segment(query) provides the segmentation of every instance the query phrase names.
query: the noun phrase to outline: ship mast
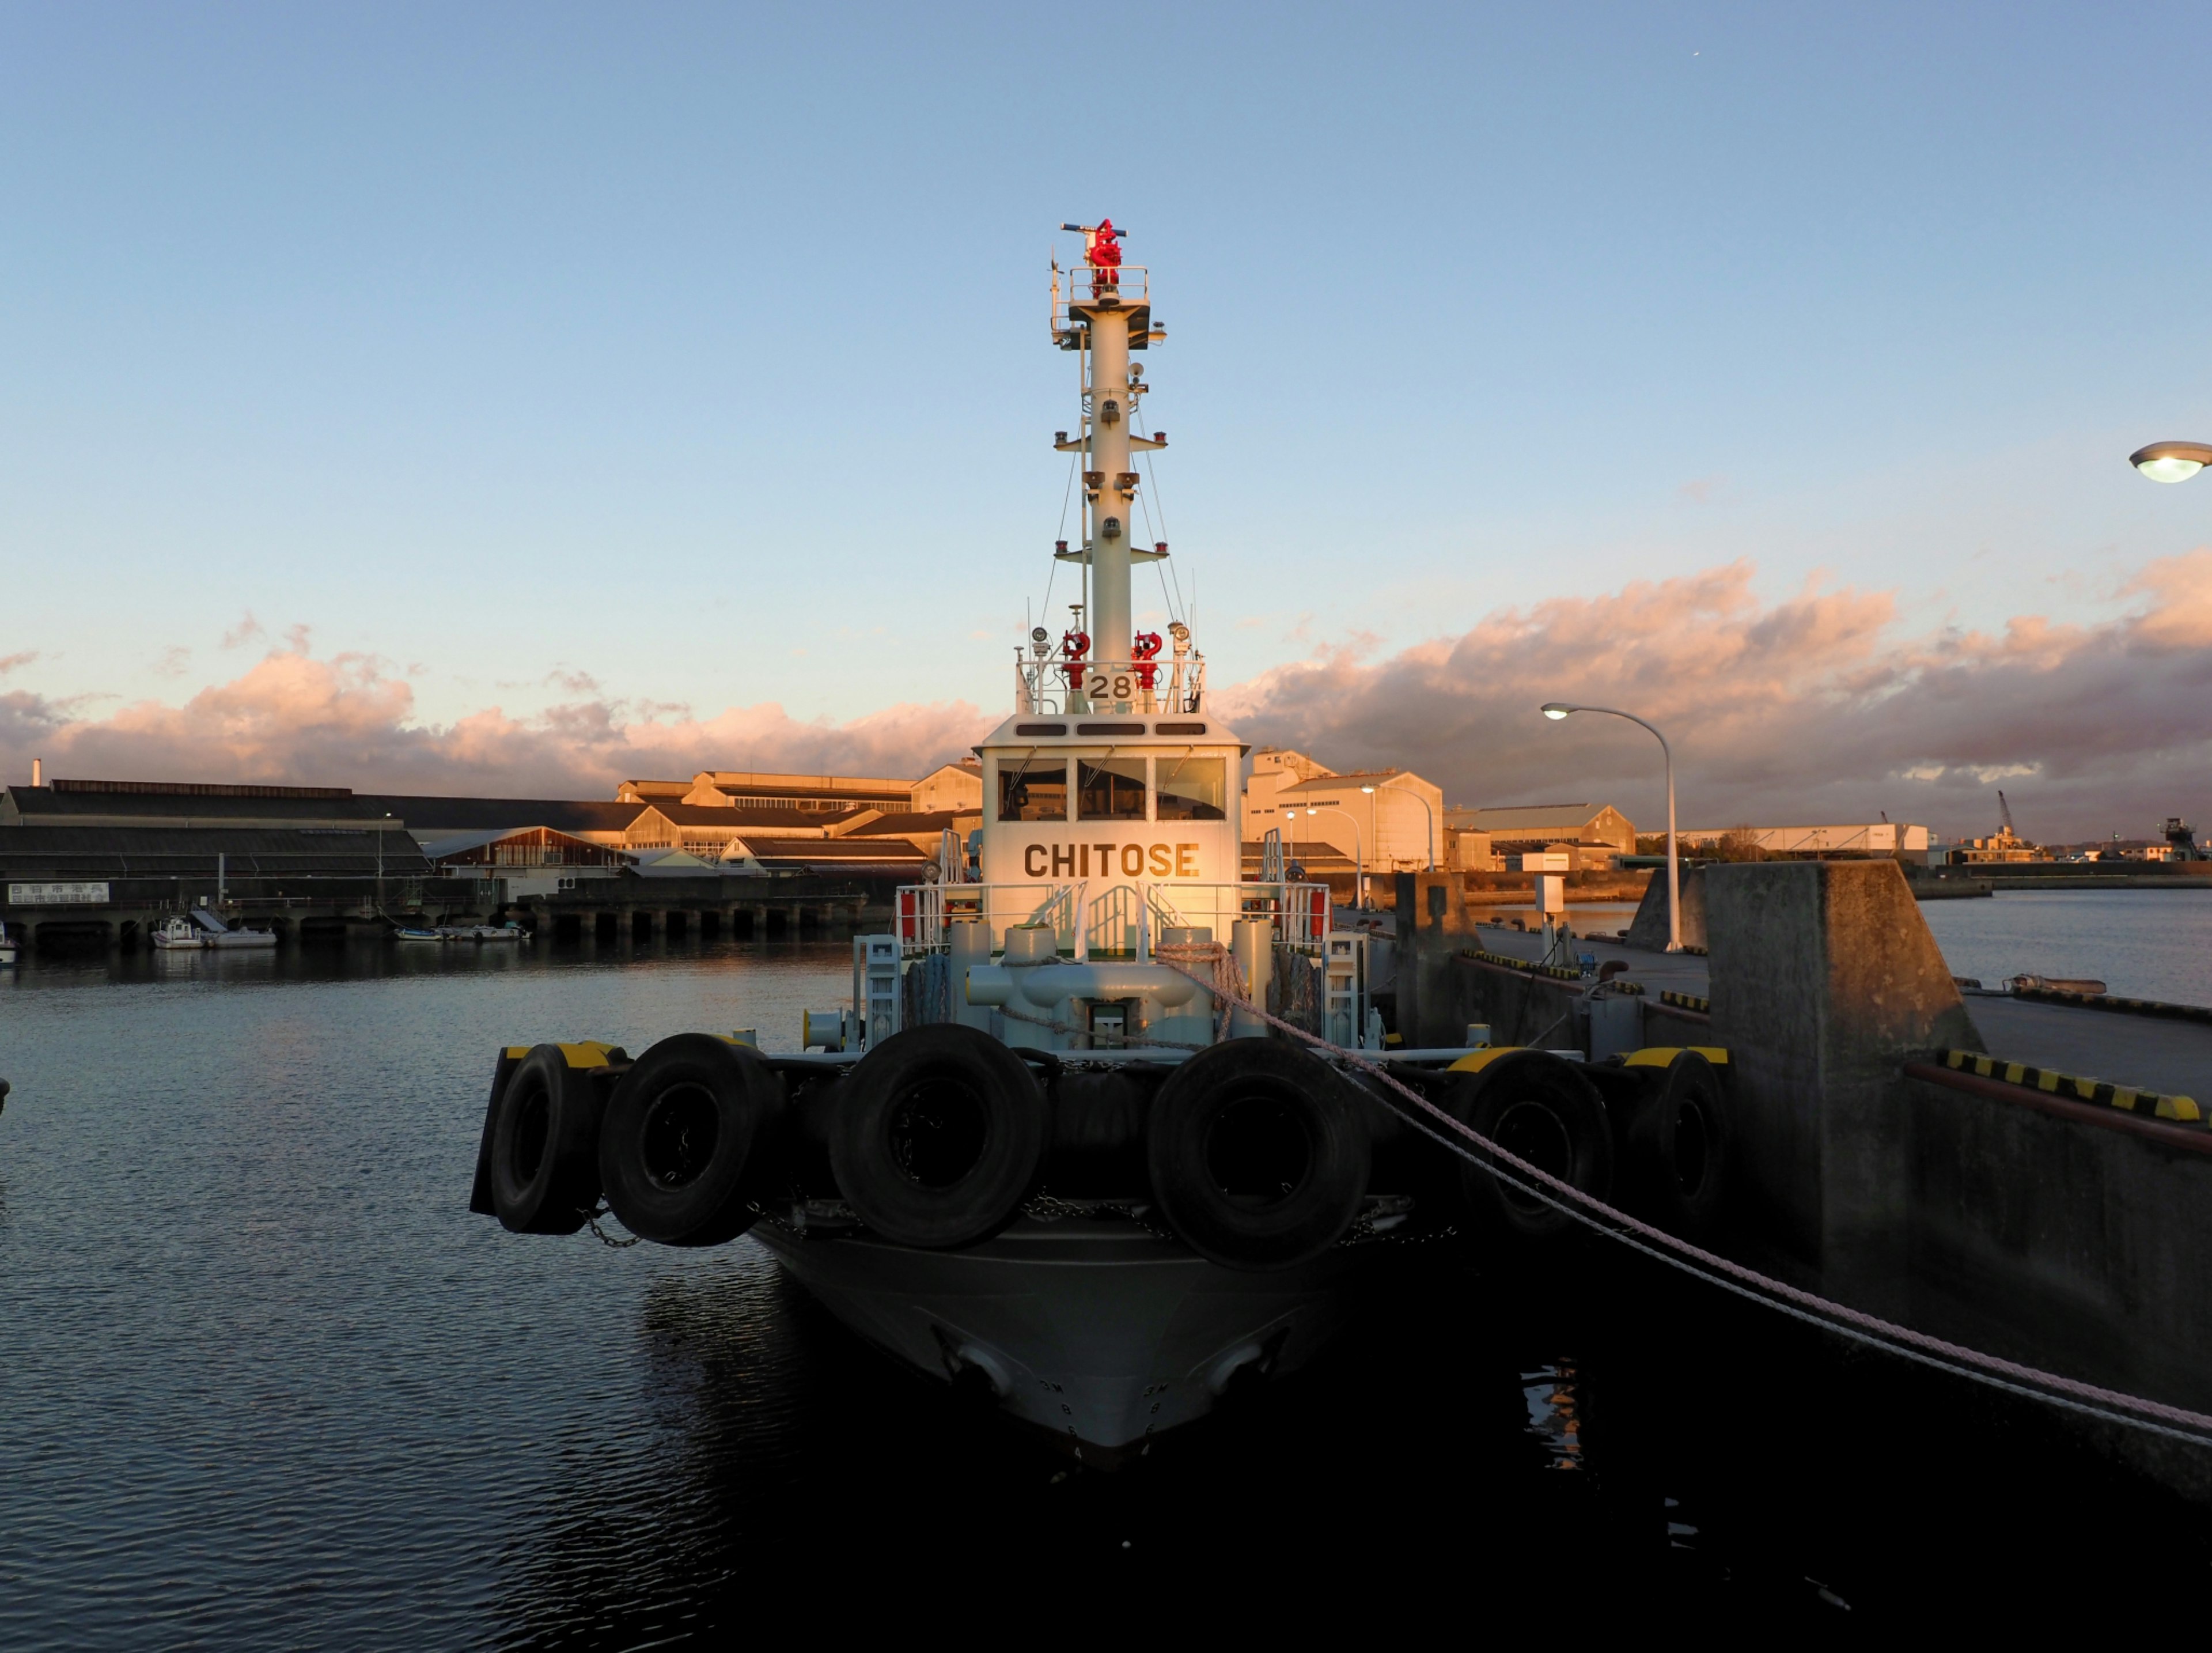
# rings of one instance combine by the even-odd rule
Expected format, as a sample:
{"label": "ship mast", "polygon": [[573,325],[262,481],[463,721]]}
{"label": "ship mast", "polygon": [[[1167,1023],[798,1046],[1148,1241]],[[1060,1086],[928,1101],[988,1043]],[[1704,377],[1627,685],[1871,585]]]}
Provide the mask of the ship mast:
{"label": "ship mast", "polygon": [[1065,304],[1055,291],[1054,337],[1062,348],[1083,351],[1085,368],[1083,428],[1075,441],[1060,440],[1058,447],[1085,454],[1085,484],[1087,539],[1084,551],[1061,554],[1089,563],[1092,665],[1126,675],[1132,658],[1131,570],[1137,561],[1155,561],[1167,554],[1164,545],[1139,551],[1132,542],[1138,475],[1132,465],[1133,451],[1164,446],[1164,439],[1137,437],[1131,428],[1143,384],[1129,357],[1164,334],[1151,323],[1147,283],[1141,268],[1123,271],[1117,231],[1108,218],[1096,226],[1063,225],[1085,235],[1085,268],[1069,271]]}

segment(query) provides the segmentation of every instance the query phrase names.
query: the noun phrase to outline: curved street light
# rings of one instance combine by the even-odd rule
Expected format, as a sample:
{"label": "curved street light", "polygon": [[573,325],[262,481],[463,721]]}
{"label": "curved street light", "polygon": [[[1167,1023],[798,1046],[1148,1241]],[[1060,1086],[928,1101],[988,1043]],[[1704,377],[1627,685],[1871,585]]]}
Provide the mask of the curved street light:
{"label": "curved street light", "polygon": [[[1357,819],[1341,808],[1328,807],[1325,811],[1340,815],[1352,824],[1355,837],[1355,900],[1361,910],[1365,909],[1364,847]],[[1312,817],[1324,812],[1324,808],[1310,806],[1306,812]]]}
{"label": "curved street light", "polygon": [[2130,456],[2130,464],[2151,480],[2169,484],[2186,481],[2212,464],[2212,444],[2185,441],[2160,441],[2148,445]]}
{"label": "curved street light", "polygon": [[1679,887],[1674,788],[1672,776],[1671,750],[1665,738],[1656,727],[1637,714],[1614,708],[1548,702],[1540,708],[1545,717],[1558,721],[1576,712],[1591,712],[1620,717],[1643,726],[1660,742],[1664,759],[1668,805],[1668,879],[1669,937],[1666,951],[1671,953],[1680,951],[1682,946],[1680,931]]}

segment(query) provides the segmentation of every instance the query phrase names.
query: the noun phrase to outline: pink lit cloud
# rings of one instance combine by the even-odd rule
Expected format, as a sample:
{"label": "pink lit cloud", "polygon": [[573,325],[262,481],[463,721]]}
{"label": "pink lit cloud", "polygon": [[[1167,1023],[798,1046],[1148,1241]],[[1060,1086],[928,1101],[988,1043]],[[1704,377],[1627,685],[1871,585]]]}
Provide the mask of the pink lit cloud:
{"label": "pink lit cloud", "polygon": [[908,775],[961,755],[992,721],[966,704],[899,705],[844,724],[799,721],[776,704],[729,708],[708,719],[651,707],[635,714],[603,699],[580,700],[522,719],[490,707],[441,726],[416,718],[413,688],[380,661],[355,654],[319,660],[297,651],[271,653],[234,680],[201,690],[179,706],[144,701],[92,719],[75,707],[20,690],[0,695],[0,766],[20,781],[34,755],[46,757],[47,774],[66,777],[270,781],[350,786],[354,790],[608,798],[623,778],[686,778],[705,767]]}
{"label": "pink lit cloud", "polygon": [[1813,586],[1776,603],[1759,599],[1748,562],[1593,596],[1497,611],[1462,635],[1431,641],[1370,664],[1337,649],[1261,675],[1217,701],[1247,739],[1300,747],[1335,767],[1395,763],[1437,781],[1452,803],[1617,802],[1647,829],[1664,824],[1657,751],[1644,732],[1613,718],[1541,719],[1538,705],[1558,700],[1633,709],[1669,732],[1684,826],[1873,821],[1881,811],[1952,832],[1994,829],[1996,787],[2003,785],[2031,836],[2061,840],[2118,831],[2142,837],[2167,813],[2212,814],[2212,550],[2152,562],[2118,593],[2136,603],[2124,617],[2088,625],[2022,614],[1996,634],[1956,629],[1909,635],[1890,594]]}
{"label": "pink lit cloud", "polygon": [[[1212,707],[1249,742],[1297,745],[1338,768],[1396,763],[1437,780],[1452,803],[1615,802],[1647,829],[1663,822],[1656,750],[1641,730],[1599,716],[1547,722],[1535,708],[1553,698],[1630,708],[1670,732],[1685,826],[1911,819],[1953,833],[1994,825],[1994,788],[2003,785],[2030,836],[2062,841],[2112,831],[2144,836],[2165,814],[2212,815],[2212,550],[2150,563],[2114,593],[2130,606],[2120,617],[2092,623],[2022,613],[1996,631],[1906,628],[1892,594],[1814,584],[1777,601],[1759,597],[1749,563],[1493,613],[1466,633],[1384,653],[1371,638],[1345,636],[1301,661],[1217,691]],[[627,777],[680,778],[708,767],[911,775],[962,754],[996,718],[966,703],[900,704],[848,722],[802,721],[772,702],[701,716],[682,705],[610,699],[591,678],[558,668],[548,680],[574,697],[528,717],[490,707],[444,725],[418,716],[410,672],[358,654],[319,660],[295,646],[177,704],[0,691],[0,773],[20,780],[35,755],[59,776],[298,781],[382,790],[604,797]]]}

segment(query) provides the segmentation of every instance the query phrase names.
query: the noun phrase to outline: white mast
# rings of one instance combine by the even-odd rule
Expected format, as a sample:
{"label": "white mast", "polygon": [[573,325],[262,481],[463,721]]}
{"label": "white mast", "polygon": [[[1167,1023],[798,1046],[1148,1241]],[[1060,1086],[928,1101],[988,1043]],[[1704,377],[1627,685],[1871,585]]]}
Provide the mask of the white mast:
{"label": "white mast", "polygon": [[1096,227],[1063,225],[1086,236],[1086,270],[1069,272],[1063,347],[1085,349],[1085,427],[1077,441],[1060,444],[1084,452],[1090,586],[1091,662],[1126,673],[1133,656],[1130,581],[1133,562],[1158,560],[1164,548],[1136,550],[1133,541],[1138,476],[1132,465],[1133,449],[1162,447],[1164,440],[1133,437],[1132,422],[1142,385],[1131,368],[1130,353],[1164,334],[1151,325],[1147,287],[1141,270],[1128,272],[1135,280],[1124,283],[1117,233],[1109,218]]}

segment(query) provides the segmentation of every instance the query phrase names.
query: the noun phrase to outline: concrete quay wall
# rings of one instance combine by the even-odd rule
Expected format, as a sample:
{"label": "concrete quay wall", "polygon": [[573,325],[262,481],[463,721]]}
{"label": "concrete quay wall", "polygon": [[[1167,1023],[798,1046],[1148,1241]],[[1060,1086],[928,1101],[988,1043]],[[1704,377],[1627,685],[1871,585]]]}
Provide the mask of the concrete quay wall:
{"label": "concrete quay wall", "polygon": [[516,914],[539,936],[555,939],[756,939],[805,934],[850,934],[866,924],[887,921],[890,915],[889,889],[873,890],[872,881],[805,877],[750,877],[708,874],[695,878],[614,878],[581,881],[574,890],[520,898]]}
{"label": "concrete quay wall", "polygon": [[483,921],[503,903],[505,886],[499,878],[230,878],[219,889],[217,880],[167,878],[106,879],[110,900],[102,903],[0,903],[0,921],[34,952],[108,949],[129,951],[150,945],[151,933],[167,920],[204,904],[234,923],[272,930],[283,942],[341,939],[356,931],[380,933],[390,927],[386,915],[422,914],[429,922]]}
{"label": "concrete quay wall", "polygon": [[[2082,1073],[2169,1091],[2130,1064],[2177,1073],[2212,1069],[2212,1029],[2010,1000],[1962,1000],[1895,862],[1715,864],[1700,871],[1709,958],[1698,962],[1602,946],[1654,983],[1640,1000],[1644,1042],[1725,1046],[1738,1143],[1736,1229],[1726,1245],[1748,1261],[1865,1310],[2021,1363],[2199,1411],[2212,1412],[2212,1291],[2203,1277],[2212,1248],[2212,1128],[2039,1090],[1942,1066],[1941,1052],[1984,1049],[1973,1008],[1994,1005],[1990,1036],[1999,1060],[2037,1060],[2029,1035]],[[1462,954],[1450,963],[1449,1018],[1491,1023],[1498,1043],[1525,1042],[1588,988]],[[2084,1424],[2114,1452],[2192,1496],[2212,1498],[2212,1454],[2121,1426]],[[1662,1001],[1657,980],[1701,963],[1707,973],[1706,1012]],[[1416,948],[1444,940],[1416,932]],[[1543,1043],[1577,1043],[1564,1030]]]}

